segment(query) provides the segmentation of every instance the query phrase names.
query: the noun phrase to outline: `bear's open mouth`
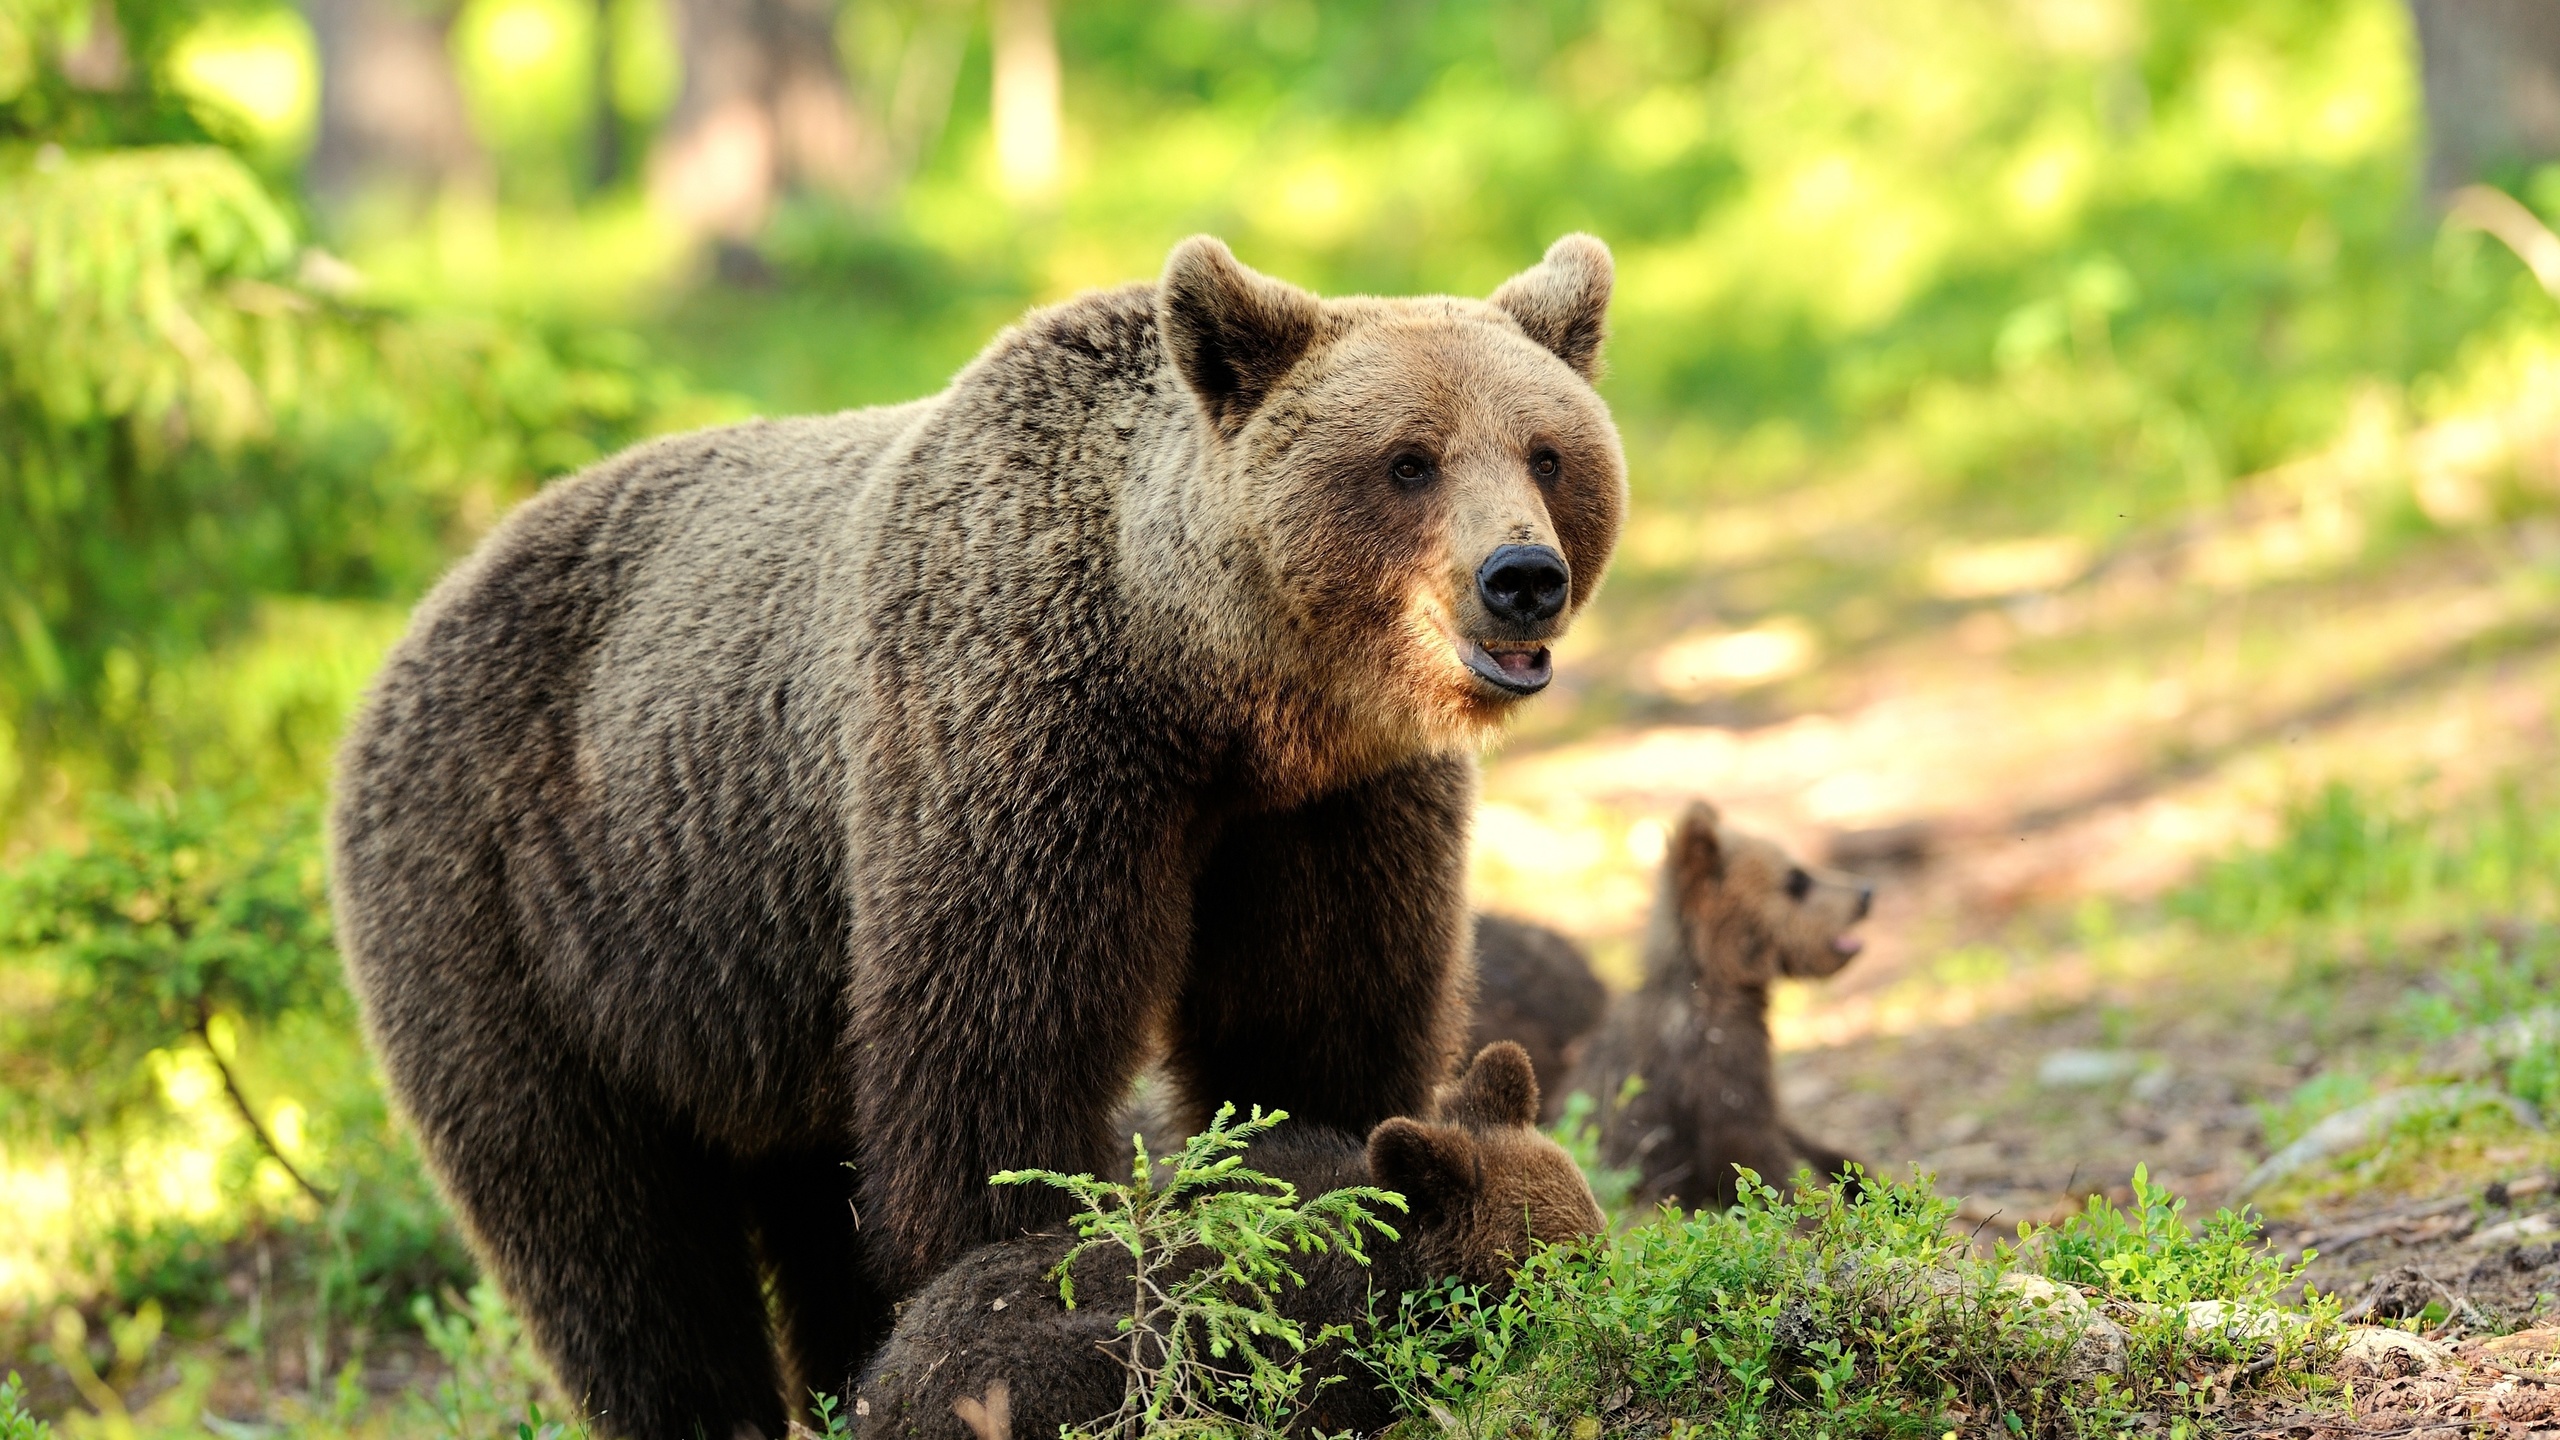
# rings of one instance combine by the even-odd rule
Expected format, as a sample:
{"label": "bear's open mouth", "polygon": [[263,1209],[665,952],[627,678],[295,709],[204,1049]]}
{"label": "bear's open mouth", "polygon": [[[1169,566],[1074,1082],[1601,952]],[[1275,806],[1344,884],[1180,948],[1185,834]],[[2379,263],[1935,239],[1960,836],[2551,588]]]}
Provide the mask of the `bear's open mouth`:
{"label": "bear's open mouth", "polygon": [[1853,957],[1862,951],[1864,943],[1862,937],[1850,934],[1842,934],[1834,937],[1830,944],[1835,953],[1845,957]]}
{"label": "bear's open mouth", "polygon": [[1473,673],[1507,693],[1522,696],[1534,694],[1546,687],[1552,678],[1551,654],[1547,646],[1526,643],[1470,641],[1462,649],[1463,659]]}

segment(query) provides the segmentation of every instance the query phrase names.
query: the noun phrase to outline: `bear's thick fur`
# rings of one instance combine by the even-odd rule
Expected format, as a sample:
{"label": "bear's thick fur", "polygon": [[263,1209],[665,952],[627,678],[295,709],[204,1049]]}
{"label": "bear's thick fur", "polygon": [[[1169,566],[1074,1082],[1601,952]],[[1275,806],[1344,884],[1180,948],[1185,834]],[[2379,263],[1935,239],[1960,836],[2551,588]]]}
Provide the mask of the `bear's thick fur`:
{"label": "bear's thick fur", "polygon": [[[1348,1186],[1375,1185],[1406,1197],[1409,1213],[1382,1212],[1401,1240],[1370,1239],[1368,1267],[1338,1252],[1292,1258],[1307,1285],[1280,1291],[1280,1309],[1308,1329],[1363,1320],[1373,1291],[1390,1314],[1397,1296],[1448,1275],[1497,1292],[1535,1241],[1557,1242],[1600,1231],[1605,1220],[1571,1157],[1535,1128],[1538,1093],[1526,1056],[1514,1045],[1498,1044],[1482,1052],[1448,1098],[1441,1123],[1391,1118],[1362,1140],[1339,1130],[1287,1123],[1246,1154],[1249,1165],[1295,1186],[1302,1200]],[[1117,1410],[1125,1394],[1127,1341],[1119,1336],[1132,1274],[1126,1251],[1098,1248],[1080,1256],[1072,1273],[1079,1305],[1067,1310],[1050,1272],[1072,1243],[1064,1234],[1042,1234],[984,1247],[964,1257],[902,1306],[893,1336],[856,1388],[860,1440],[968,1439],[978,1429],[960,1402],[985,1399],[1002,1384],[1014,1436],[1055,1436],[1061,1424],[1088,1424]],[[1394,1406],[1336,1341],[1309,1351],[1309,1377],[1342,1376],[1318,1390],[1295,1428],[1308,1434],[1370,1433],[1394,1421]]]}
{"label": "bear's thick fur", "polygon": [[[339,929],[376,1051],[445,1191],[570,1394],[614,1435],[781,1434],[789,1396],[835,1381],[884,1333],[886,1306],[968,1249],[1054,1218],[1056,1200],[985,1181],[1008,1166],[1094,1171],[1114,1153],[1107,1119],[1143,1060],[1158,1052],[1193,1113],[1230,1099],[1357,1131],[1427,1106],[1464,1030],[1464,853],[1479,740],[1547,677],[1547,646],[1597,585],[1624,508],[1623,459],[1592,386],[1612,269],[1598,241],[1570,236],[1490,299],[1322,299],[1252,272],[1205,236],[1176,247],[1162,278],[1032,312],[932,398],[895,407],[693,433],[628,450],[524,504],[423,602],[344,744],[332,828]],[[766,1327],[765,1279],[779,1308],[781,1369]]]}
{"label": "bear's thick fur", "polygon": [[[1817,977],[1835,973],[1861,946],[1847,931],[1868,913],[1873,890],[1860,880],[1798,866],[1774,844],[1726,826],[1713,807],[1699,802],[1686,811],[1668,846],[1644,950],[1645,976],[1639,989],[1616,1000],[1585,1046],[1569,1085],[1598,1101],[1603,1163],[1639,1170],[1638,1199],[1707,1207],[1729,1206],[1737,1196],[1737,1164],[1777,1185],[1807,1166],[1820,1175],[1841,1176],[1851,1159],[1798,1133],[1780,1113],[1767,1022],[1768,986],[1778,976]],[[1630,1076],[1642,1080],[1632,1097],[1625,1094]]]}
{"label": "bear's thick fur", "polygon": [[1581,1052],[1581,1040],[1598,1025],[1608,1004],[1608,992],[1579,946],[1561,932],[1532,922],[1488,913],[1476,917],[1474,953],[1478,984],[1469,1043],[1475,1049],[1502,1039],[1521,1045],[1533,1064],[1544,1099],[1543,1121],[1554,1122],[1567,1092],[1565,1082]]}

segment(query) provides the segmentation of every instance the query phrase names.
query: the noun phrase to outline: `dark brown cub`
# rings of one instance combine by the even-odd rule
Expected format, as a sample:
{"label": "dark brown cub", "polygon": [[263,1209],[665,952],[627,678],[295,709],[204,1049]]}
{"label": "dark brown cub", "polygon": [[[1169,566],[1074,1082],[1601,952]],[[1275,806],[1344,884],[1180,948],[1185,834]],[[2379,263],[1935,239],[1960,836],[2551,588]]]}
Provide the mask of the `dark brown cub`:
{"label": "dark brown cub", "polygon": [[[1403,1238],[1370,1242],[1366,1268],[1338,1252],[1295,1258],[1308,1283],[1280,1295],[1281,1310],[1310,1329],[1365,1318],[1374,1293],[1387,1311],[1397,1296],[1448,1275],[1497,1291],[1538,1241],[1558,1242],[1598,1232],[1604,1219],[1570,1156],[1535,1128],[1538,1091],[1526,1057],[1515,1045],[1488,1046],[1442,1100],[1443,1120],[1389,1119],[1361,1138],[1329,1127],[1285,1125],[1250,1153],[1249,1164],[1295,1186],[1302,1200],[1347,1186],[1374,1185],[1403,1194],[1411,1210],[1385,1216]],[[855,1387],[860,1440],[968,1440],[996,1387],[1002,1386],[1014,1435],[1052,1437],[1065,1425],[1088,1425],[1118,1409],[1128,1384],[1119,1321],[1129,1313],[1130,1268],[1123,1252],[1097,1248],[1080,1257],[1073,1271],[1078,1308],[1066,1309],[1050,1271],[1073,1242],[1054,1231],[979,1247],[902,1306],[891,1339]],[[1315,1389],[1295,1428],[1301,1433],[1372,1433],[1397,1419],[1391,1399],[1337,1342],[1309,1351],[1309,1377],[1339,1376],[1340,1382]]]}
{"label": "dark brown cub", "polygon": [[1567,1092],[1564,1083],[1580,1053],[1582,1039],[1601,1021],[1609,996],[1581,949],[1570,938],[1544,925],[1493,914],[1479,914],[1474,922],[1478,988],[1473,1012],[1471,1044],[1475,1049],[1502,1039],[1518,1043],[1530,1058],[1545,1097],[1541,1120],[1554,1122]]}

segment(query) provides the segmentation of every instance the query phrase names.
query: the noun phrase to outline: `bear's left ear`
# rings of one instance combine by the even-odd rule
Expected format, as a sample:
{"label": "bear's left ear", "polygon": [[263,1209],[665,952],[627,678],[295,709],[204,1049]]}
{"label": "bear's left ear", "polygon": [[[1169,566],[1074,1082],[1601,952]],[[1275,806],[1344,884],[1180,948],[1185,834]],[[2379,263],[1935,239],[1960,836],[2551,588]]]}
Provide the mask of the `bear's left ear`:
{"label": "bear's left ear", "polygon": [[1531,1126],[1537,1121],[1540,1096],[1532,1062],[1520,1045],[1509,1040],[1490,1043],[1480,1052],[1444,1102],[1443,1111],[1449,1119],[1472,1127]]}
{"label": "bear's left ear", "polygon": [[1305,352],[1317,332],[1320,306],[1313,295],[1245,268],[1219,240],[1199,234],[1183,241],[1171,252],[1159,289],[1159,326],[1176,369],[1223,438],[1232,438]]}
{"label": "bear's left ear", "polygon": [[1404,1196],[1413,1217],[1420,1221],[1443,1215],[1473,1193],[1482,1184],[1480,1158],[1464,1133],[1398,1116],[1382,1122],[1371,1132],[1366,1152],[1372,1184]]}
{"label": "bear's left ear", "polygon": [[1589,234],[1574,233],[1555,241],[1538,265],[1511,278],[1491,295],[1491,303],[1508,312],[1530,338],[1559,357],[1587,381],[1596,379],[1600,349],[1606,333],[1606,315],[1613,288],[1613,260],[1605,244]]}

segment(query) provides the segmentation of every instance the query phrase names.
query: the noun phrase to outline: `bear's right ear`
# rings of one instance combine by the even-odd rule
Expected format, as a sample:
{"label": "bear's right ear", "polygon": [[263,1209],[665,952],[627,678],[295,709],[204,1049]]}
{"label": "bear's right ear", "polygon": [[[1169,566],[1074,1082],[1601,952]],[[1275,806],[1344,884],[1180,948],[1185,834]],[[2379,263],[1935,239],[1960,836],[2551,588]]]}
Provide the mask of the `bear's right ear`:
{"label": "bear's right ear", "polygon": [[1170,254],[1159,290],[1159,323],[1165,345],[1179,374],[1222,437],[1231,439],[1306,351],[1318,329],[1319,305],[1313,295],[1245,268],[1219,240],[1199,234],[1181,242]]}
{"label": "bear's right ear", "polygon": [[1540,264],[1511,278],[1494,292],[1489,302],[1509,313],[1528,337],[1559,357],[1587,382],[1596,378],[1614,279],[1613,259],[1605,243],[1588,234],[1576,233],[1562,237],[1549,248]]}
{"label": "bear's right ear", "polygon": [[1372,1184],[1403,1196],[1416,1220],[1442,1215],[1479,1189],[1482,1180],[1480,1158],[1464,1133],[1398,1116],[1382,1122],[1371,1132],[1366,1152]]}

